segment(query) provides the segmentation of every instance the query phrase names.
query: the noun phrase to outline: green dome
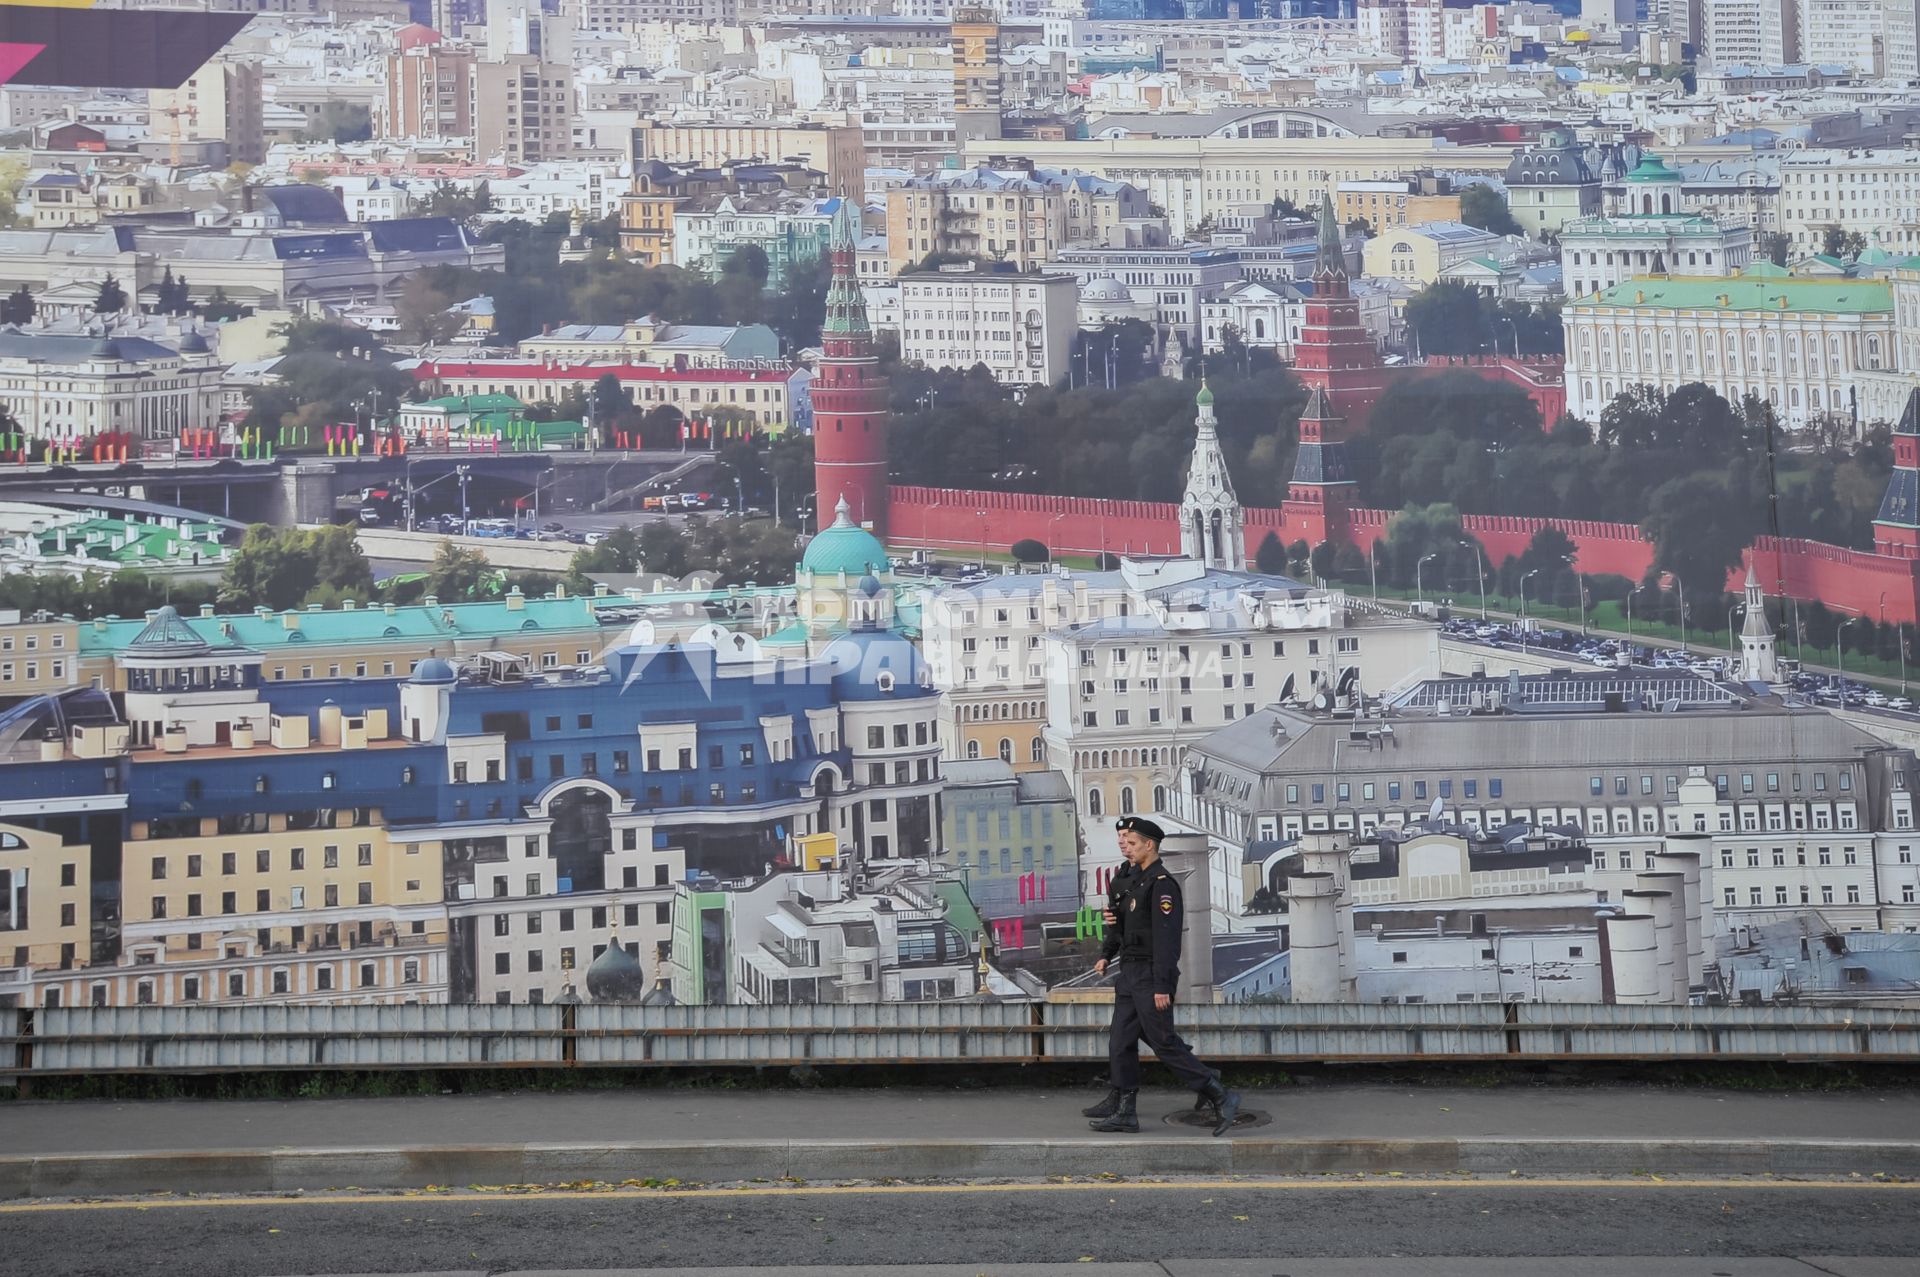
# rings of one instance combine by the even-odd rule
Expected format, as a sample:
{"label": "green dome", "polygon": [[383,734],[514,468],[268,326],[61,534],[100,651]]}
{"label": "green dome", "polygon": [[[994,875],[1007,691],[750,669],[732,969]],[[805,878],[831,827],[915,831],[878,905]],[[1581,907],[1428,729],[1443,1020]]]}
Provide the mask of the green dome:
{"label": "green dome", "polygon": [[1203,406],[1211,405],[1214,401],[1214,396],[1204,378],[1203,385],[1195,400],[1197,404]]}
{"label": "green dome", "polygon": [[817,574],[832,575],[843,571],[853,577],[888,571],[890,566],[884,546],[876,536],[852,523],[848,506],[843,496],[836,506],[834,524],[816,535],[808,544],[801,563],[802,570]]}

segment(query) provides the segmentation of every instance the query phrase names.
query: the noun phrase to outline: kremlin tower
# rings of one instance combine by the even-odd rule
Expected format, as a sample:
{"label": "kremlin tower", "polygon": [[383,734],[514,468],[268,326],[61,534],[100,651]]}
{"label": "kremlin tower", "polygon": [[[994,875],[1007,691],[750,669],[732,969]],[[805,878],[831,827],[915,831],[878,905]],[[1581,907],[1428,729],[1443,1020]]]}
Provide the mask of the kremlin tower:
{"label": "kremlin tower", "polygon": [[1388,378],[1372,336],[1361,323],[1358,303],[1351,295],[1343,240],[1330,197],[1324,194],[1319,214],[1318,249],[1301,331],[1294,343],[1294,373],[1309,390],[1325,390],[1333,414],[1355,430],[1363,430]]}
{"label": "kremlin tower", "polygon": [[833,219],[830,243],[831,277],[822,334],[823,355],[810,388],[814,417],[816,488],[816,519],[845,503],[854,524],[867,527],[884,540],[889,491],[887,434],[889,417],[889,393],[886,381],[879,375],[872,336],[857,276],[856,251],[860,231],[858,205],[844,197]]}
{"label": "kremlin tower", "polygon": [[1893,469],[1881,506],[1874,520],[1875,553],[1908,560],[1920,559],[1920,388],[1912,392],[1892,436],[1894,454]]}
{"label": "kremlin tower", "polygon": [[1294,468],[1283,509],[1287,538],[1304,540],[1312,547],[1332,539],[1347,539],[1347,513],[1354,504],[1356,488],[1348,463],[1344,422],[1333,412],[1326,389],[1314,384],[1299,419],[1299,438]]}

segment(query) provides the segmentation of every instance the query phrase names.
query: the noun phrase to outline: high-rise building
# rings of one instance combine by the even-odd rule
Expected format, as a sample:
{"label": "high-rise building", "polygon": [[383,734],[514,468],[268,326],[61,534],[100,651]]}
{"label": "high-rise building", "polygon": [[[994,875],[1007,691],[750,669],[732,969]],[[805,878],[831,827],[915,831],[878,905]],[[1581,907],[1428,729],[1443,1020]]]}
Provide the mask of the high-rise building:
{"label": "high-rise building", "polygon": [[373,113],[374,136],[389,139],[419,138],[423,139],[471,137],[473,130],[473,82],[474,52],[466,46],[442,42],[418,44],[387,56],[386,83]]}
{"label": "high-rise building", "polygon": [[823,356],[810,390],[815,415],[816,515],[824,524],[828,511],[869,527],[884,539],[889,485],[887,470],[888,390],[873,349],[873,337],[858,279],[856,260],[860,229],[856,205],[844,200],[836,213],[830,241],[831,275],[823,327]]}
{"label": "high-rise building", "polygon": [[475,160],[501,159],[509,163],[531,163],[569,158],[572,147],[573,77],[570,65],[546,62],[536,54],[512,53],[500,60],[475,62],[472,74],[473,151]]}
{"label": "high-rise building", "polygon": [[951,31],[956,139],[960,141],[1001,137],[1002,92],[999,23],[993,9],[970,7],[955,11]]}
{"label": "high-rise building", "polygon": [[1801,12],[1797,0],[1701,0],[1698,43],[1701,59],[1715,68],[1737,64],[1780,66],[1801,60]]}
{"label": "high-rise building", "polygon": [[217,58],[204,64],[176,90],[151,90],[148,101],[159,139],[180,142],[219,140],[226,142],[229,161],[256,164],[266,159],[263,120],[263,81],[260,63],[238,58]]}
{"label": "high-rise building", "polygon": [[[1815,65],[1846,67],[1862,75],[1875,78],[1888,74],[1889,13],[1901,0],[1886,5],[1874,0],[1798,0],[1800,15],[1799,59]],[[1907,0],[1907,11],[1911,14],[1911,0]]]}

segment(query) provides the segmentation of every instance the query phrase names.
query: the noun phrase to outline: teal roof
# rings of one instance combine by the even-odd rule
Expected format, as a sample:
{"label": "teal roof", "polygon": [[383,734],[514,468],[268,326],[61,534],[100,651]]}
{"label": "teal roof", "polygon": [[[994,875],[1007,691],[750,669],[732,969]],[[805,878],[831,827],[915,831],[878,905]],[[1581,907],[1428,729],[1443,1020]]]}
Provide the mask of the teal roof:
{"label": "teal roof", "polygon": [[445,396],[427,400],[416,404],[401,405],[405,408],[436,408],[451,412],[478,412],[512,410],[522,410],[527,406],[510,394],[490,393],[465,396]]}
{"label": "teal roof", "polygon": [[855,578],[869,572],[880,573],[890,571],[890,563],[884,546],[875,535],[851,523],[849,508],[843,497],[836,507],[834,523],[814,537],[807,546],[800,566],[806,572],[831,575],[842,571]]}
{"label": "teal roof", "polygon": [[[238,645],[266,650],[304,644],[341,645],[411,639],[425,643],[481,639],[530,631],[594,630],[600,624],[588,599],[526,599],[521,609],[511,609],[505,601],[455,604],[398,606],[389,614],[383,607],[297,611],[298,628],[288,628],[282,612],[180,617],[180,623],[213,645]],[[125,650],[151,624],[147,618],[79,623],[78,644],[82,655],[111,656]],[[451,625],[442,617],[451,613]]]}
{"label": "teal roof", "polygon": [[809,635],[808,627],[803,622],[794,622],[759,640],[762,646],[779,646],[802,645],[808,641]]}
{"label": "teal roof", "polygon": [[1633,182],[1683,182],[1682,175],[1668,167],[1659,156],[1650,153],[1643,156],[1639,164],[1627,174],[1625,180]]}
{"label": "teal roof", "polygon": [[1214,394],[1203,377],[1203,384],[1196,398],[1196,404],[1202,406],[1211,405],[1214,401]]}
{"label": "teal roof", "polygon": [[1688,309],[1840,314],[1875,314],[1892,312],[1891,288],[1885,281],[1853,279],[1755,278],[1744,276],[1731,278],[1689,277],[1634,279],[1610,288],[1576,304],[1583,306],[1609,306],[1648,309]]}

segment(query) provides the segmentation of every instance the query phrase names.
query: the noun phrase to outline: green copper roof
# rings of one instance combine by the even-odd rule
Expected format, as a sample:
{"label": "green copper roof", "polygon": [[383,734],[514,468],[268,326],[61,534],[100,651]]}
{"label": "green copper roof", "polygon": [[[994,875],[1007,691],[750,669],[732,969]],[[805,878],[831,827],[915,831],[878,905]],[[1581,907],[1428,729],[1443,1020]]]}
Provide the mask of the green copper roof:
{"label": "green copper roof", "polygon": [[[465,641],[537,631],[595,630],[600,624],[588,599],[527,599],[520,609],[511,608],[505,601],[456,604],[399,606],[390,614],[383,607],[297,611],[297,627],[290,628],[283,613],[248,613],[181,617],[181,623],[215,646],[236,644],[255,649],[283,649],[291,645],[373,643],[411,640],[427,644],[458,639]],[[151,623],[144,619],[80,622],[77,642],[82,655],[112,655],[127,648]]]}
{"label": "green copper roof", "polygon": [[414,410],[433,408],[451,412],[484,412],[522,410],[527,406],[510,394],[491,393],[466,396],[445,396],[427,400],[417,404],[402,404],[403,409],[410,408]]}
{"label": "green copper roof", "polygon": [[1196,398],[1196,404],[1202,406],[1210,406],[1214,401],[1214,396],[1207,383],[1203,378],[1203,384]]}
{"label": "green copper roof", "polygon": [[1841,314],[1878,314],[1892,311],[1891,287],[1884,281],[1847,279],[1683,277],[1636,279],[1614,286],[1576,304],[1583,306],[1609,306],[1644,309],[1682,309]]}
{"label": "green copper roof", "polygon": [[1346,266],[1343,241],[1330,195],[1323,192],[1318,221],[1318,239],[1316,257],[1315,274],[1331,274],[1346,275]]}
{"label": "green copper roof", "polygon": [[1659,156],[1650,153],[1643,156],[1639,164],[1626,175],[1626,180],[1632,182],[1679,182],[1683,180],[1682,175],[1668,167]]}
{"label": "green copper roof", "polygon": [[800,568],[811,573],[832,575],[843,571],[854,578],[866,573],[882,573],[890,570],[890,563],[884,546],[874,534],[852,523],[844,496],[837,505],[835,523],[819,533],[808,543]]}
{"label": "green copper roof", "polygon": [[854,202],[843,196],[833,216],[831,246],[833,257],[833,270],[825,301],[825,318],[821,329],[824,337],[857,338],[870,337],[871,329],[858,279],[855,259],[859,230],[858,216]]}

